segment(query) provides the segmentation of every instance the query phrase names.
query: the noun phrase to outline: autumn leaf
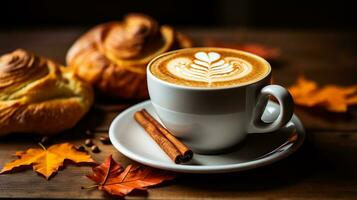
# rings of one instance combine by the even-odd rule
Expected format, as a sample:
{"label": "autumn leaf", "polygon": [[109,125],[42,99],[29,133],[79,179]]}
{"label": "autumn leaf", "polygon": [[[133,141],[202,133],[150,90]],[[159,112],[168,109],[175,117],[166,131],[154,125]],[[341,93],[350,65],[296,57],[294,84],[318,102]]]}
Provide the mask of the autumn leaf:
{"label": "autumn leaf", "polygon": [[0,172],[0,174],[3,173],[12,171],[15,168],[22,166],[28,166],[32,165],[33,170],[43,175],[47,180],[53,173],[57,172],[59,168],[63,165],[64,160],[70,160],[76,163],[94,163],[94,161],[88,154],[79,151],[75,148],[73,144],[67,143],[62,143],[60,144],[56,144],[51,146],[47,149],[41,144],[39,145],[43,148],[31,148],[25,151],[15,152],[18,159],[6,164]]}
{"label": "autumn leaf", "polygon": [[[110,155],[105,161],[105,162],[96,167],[93,168],[93,174],[87,175],[87,177],[98,184],[93,187],[97,187],[100,190],[104,190],[110,194],[123,197],[135,189],[142,190],[146,190],[148,186],[156,185],[166,180],[170,180],[174,178],[174,176],[165,171],[155,169],[137,164],[129,165],[125,169],[119,164],[114,161]],[[94,186],[88,187],[81,187],[84,188],[91,188]]]}
{"label": "autumn leaf", "polygon": [[311,107],[321,107],[331,112],[347,112],[348,106],[353,105],[357,105],[357,85],[353,86],[343,87],[335,85],[327,85],[323,87],[319,87],[314,81],[308,80],[302,76],[298,78],[298,79],[294,85],[289,88],[290,93],[292,94],[295,103],[302,106]]}
{"label": "autumn leaf", "polygon": [[264,58],[268,60],[272,60],[278,58],[280,55],[280,49],[263,45],[264,44],[254,43],[241,43],[243,44],[237,43],[227,43],[211,39],[204,42],[205,46],[210,46],[228,48],[236,49],[249,52],[255,54]]}

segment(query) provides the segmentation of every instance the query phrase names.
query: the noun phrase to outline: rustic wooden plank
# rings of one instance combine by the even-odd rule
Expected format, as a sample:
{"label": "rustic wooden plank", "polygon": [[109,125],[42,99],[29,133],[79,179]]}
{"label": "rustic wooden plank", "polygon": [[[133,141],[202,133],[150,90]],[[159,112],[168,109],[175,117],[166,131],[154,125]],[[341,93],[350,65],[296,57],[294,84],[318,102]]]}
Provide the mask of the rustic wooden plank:
{"label": "rustic wooden plank", "polygon": [[[334,199],[338,198],[351,199],[357,199],[357,161],[354,154],[357,150],[357,107],[352,108],[348,114],[338,115],[298,107],[296,112],[309,132],[307,142],[302,149],[289,158],[267,167],[240,173],[234,173],[219,175],[183,175],[172,182],[150,190],[148,197],[152,199],[201,199],[234,198],[238,197],[250,199],[308,199],[312,198],[323,199]],[[187,29],[183,30],[193,37],[198,44],[202,44],[208,37],[228,42],[259,42],[263,44],[279,47],[282,51],[281,58],[272,64],[274,69],[274,78],[277,82],[286,86],[292,84],[298,74],[303,73],[322,84],[333,83],[345,85],[355,84],[355,76],[357,68],[356,45],[357,37],[355,33],[339,33],[288,31],[214,30]],[[83,176],[91,171],[89,166],[76,166],[70,165],[61,171],[49,181],[29,170],[13,174],[0,175],[0,198],[47,198],[70,199],[100,199],[108,196],[96,190],[91,191],[81,190],[79,186],[93,184]],[[63,63],[65,53],[72,42],[82,33],[84,29],[71,29],[9,31],[0,33],[0,54],[22,47],[53,58]],[[106,101],[101,100],[79,124],[76,128],[52,139],[55,143],[67,141],[77,144],[83,143],[86,128],[96,132],[96,138],[100,135],[106,134],[111,120],[124,109],[137,102],[124,102],[116,100]],[[38,141],[32,136],[22,136],[7,136],[0,139],[0,167],[5,163],[13,159],[11,155],[16,151],[36,146]],[[113,154],[114,158],[125,165],[132,162],[119,153],[110,145],[102,145],[96,139],[95,143],[99,144],[102,153],[92,155],[99,162],[103,161],[108,154]],[[137,194],[128,198],[140,198],[145,197]]]}
{"label": "rustic wooden plank", "polygon": [[332,113],[315,109],[301,108],[303,107],[296,106],[295,112],[299,117],[302,121],[306,129],[315,130],[348,131],[357,131],[357,120],[356,122],[357,116],[357,107],[350,108],[349,113]]}
{"label": "rustic wooden plank", "polygon": [[84,131],[86,130],[99,131],[108,131],[110,125],[113,120],[119,113],[132,105],[133,104],[128,104],[106,105],[97,105],[96,103],[87,115],[80,121],[76,127],[76,129]]}
{"label": "rustic wooden plank", "polygon": [[[13,174],[0,175],[0,198],[7,198],[11,197],[22,198],[44,198],[79,199],[97,199],[104,195],[100,192],[95,190],[91,191],[81,190],[80,186],[90,185],[94,184],[84,176],[91,172],[91,166],[87,165],[81,166],[69,165],[60,171],[48,181],[31,170],[32,169]],[[11,161],[16,157],[11,155],[20,150],[24,150],[30,147],[37,147],[38,137],[27,135],[20,136],[8,136],[1,139],[0,146],[0,160],[1,166],[5,163]],[[90,152],[94,159],[98,162],[104,161],[105,157],[112,154],[113,158],[124,165],[127,165],[130,161],[119,153],[110,145],[105,145],[100,142],[98,138],[102,135],[107,135],[107,132],[95,132],[93,140],[95,144],[99,146],[101,152],[96,154]],[[73,130],[54,137],[50,141],[54,143],[66,142],[70,142],[77,145],[83,145],[84,141],[87,137],[84,131]]]}
{"label": "rustic wooden plank", "polygon": [[[342,133],[338,132],[310,132],[308,139],[302,148],[296,153],[284,160],[269,166],[245,172],[214,175],[205,175],[183,174],[174,181],[149,190],[147,196],[136,194],[128,196],[131,198],[138,198],[147,197],[151,199],[176,199],[180,198],[195,199],[210,198],[208,199],[223,198],[278,199],[300,198],[304,199],[313,198],[328,199],[342,198],[350,199],[357,198],[357,160],[353,152],[357,152],[357,132]],[[90,172],[90,167],[69,165],[48,181],[30,170],[0,176],[0,198],[14,197],[19,198],[40,198],[83,199],[98,199],[109,196],[96,190],[80,190],[81,185],[92,185],[91,181],[83,176]],[[7,137],[0,141],[0,163],[2,164],[13,159],[10,153],[30,147],[36,146],[36,142],[30,142],[28,137],[14,141],[12,137]],[[125,165],[132,162],[119,153],[110,145],[101,145],[97,138],[107,133],[97,133],[94,142],[100,146],[102,153],[92,155],[99,162],[103,161],[106,156],[113,154],[115,159]],[[56,138],[56,142],[69,141],[78,144],[82,143],[84,138],[83,134],[77,133],[68,133]]]}

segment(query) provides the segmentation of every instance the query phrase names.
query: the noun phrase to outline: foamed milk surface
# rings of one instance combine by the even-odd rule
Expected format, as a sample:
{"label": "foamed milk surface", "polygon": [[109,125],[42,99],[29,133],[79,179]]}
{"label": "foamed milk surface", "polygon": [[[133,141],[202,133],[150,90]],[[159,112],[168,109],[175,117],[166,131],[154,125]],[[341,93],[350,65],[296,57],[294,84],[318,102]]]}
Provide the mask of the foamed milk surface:
{"label": "foamed milk surface", "polygon": [[177,53],[169,54],[160,58],[152,63],[150,70],[155,76],[161,79],[176,84],[197,87],[220,87],[243,84],[249,82],[259,79],[267,74],[269,69],[265,61],[257,57],[237,51],[232,50],[209,48],[200,48],[198,49],[190,49],[178,51]]}

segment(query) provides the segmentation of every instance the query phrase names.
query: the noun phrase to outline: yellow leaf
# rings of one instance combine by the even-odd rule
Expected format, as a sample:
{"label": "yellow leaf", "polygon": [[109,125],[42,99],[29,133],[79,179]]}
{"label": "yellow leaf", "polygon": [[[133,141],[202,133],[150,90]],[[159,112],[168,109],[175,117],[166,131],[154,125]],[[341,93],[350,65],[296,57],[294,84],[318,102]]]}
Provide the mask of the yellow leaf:
{"label": "yellow leaf", "polygon": [[87,153],[81,152],[76,149],[73,144],[67,143],[60,144],[56,144],[51,146],[47,149],[43,147],[44,148],[31,148],[25,151],[15,152],[18,159],[6,164],[0,172],[1,173],[8,172],[12,170],[17,167],[23,166],[27,166],[32,165],[33,169],[44,176],[48,179],[53,173],[57,172],[59,168],[63,165],[64,160],[68,159],[76,163],[94,163],[94,160]]}
{"label": "yellow leaf", "polygon": [[335,85],[327,85],[323,87],[319,87],[314,81],[308,80],[303,77],[299,77],[297,81],[294,85],[289,88],[289,90],[293,97],[295,103],[302,106],[311,107],[316,107],[314,106],[322,107],[329,111],[334,112],[347,112],[348,106],[353,105],[357,105],[357,86],[353,86],[343,87]]}

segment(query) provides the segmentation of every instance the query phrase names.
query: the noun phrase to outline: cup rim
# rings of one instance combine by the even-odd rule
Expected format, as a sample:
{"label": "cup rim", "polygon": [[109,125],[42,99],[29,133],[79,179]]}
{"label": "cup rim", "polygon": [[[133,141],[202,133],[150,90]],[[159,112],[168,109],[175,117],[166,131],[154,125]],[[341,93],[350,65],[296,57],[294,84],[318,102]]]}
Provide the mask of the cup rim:
{"label": "cup rim", "polygon": [[[255,54],[248,52],[240,50],[228,48],[216,47],[191,47],[189,48],[185,48],[166,52],[155,57],[147,64],[147,68],[146,69],[148,76],[161,83],[178,89],[197,90],[207,90],[211,91],[216,90],[222,90],[227,89],[238,88],[250,85],[252,85],[261,81],[265,79],[270,75],[272,70],[271,66],[269,62],[263,58]],[[150,67],[154,62],[162,57],[178,52],[187,50],[191,50],[189,49],[211,49],[228,50],[237,52],[251,56],[263,61],[268,67],[268,70],[266,74],[258,79],[246,82],[247,83],[242,84],[229,86],[221,87],[195,87],[175,84],[167,81],[165,81],[157,77],[151,72]]]}

